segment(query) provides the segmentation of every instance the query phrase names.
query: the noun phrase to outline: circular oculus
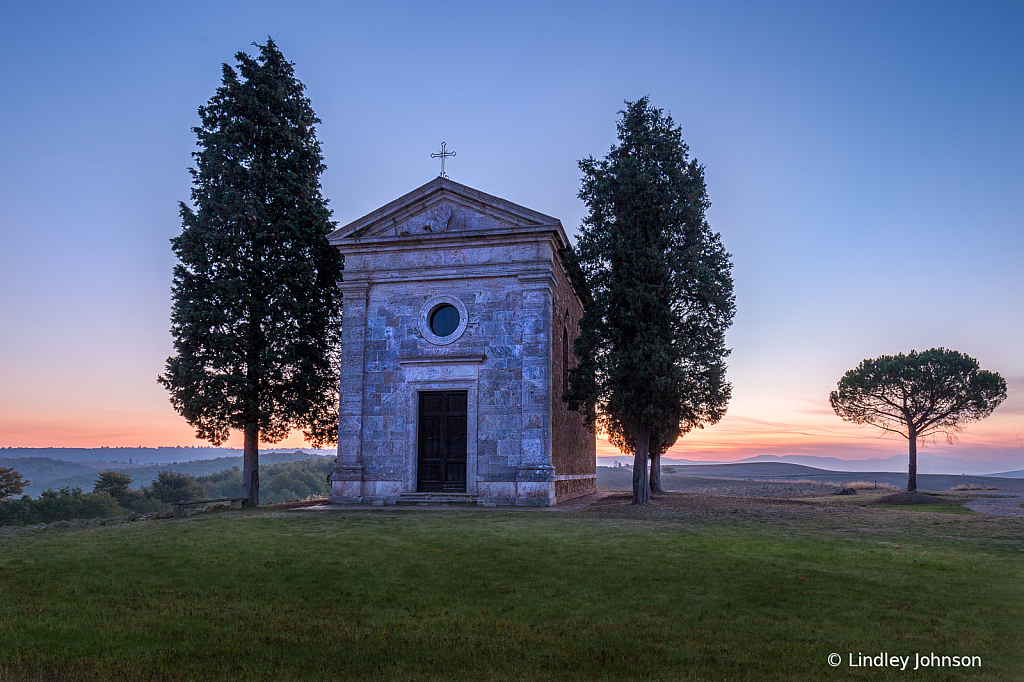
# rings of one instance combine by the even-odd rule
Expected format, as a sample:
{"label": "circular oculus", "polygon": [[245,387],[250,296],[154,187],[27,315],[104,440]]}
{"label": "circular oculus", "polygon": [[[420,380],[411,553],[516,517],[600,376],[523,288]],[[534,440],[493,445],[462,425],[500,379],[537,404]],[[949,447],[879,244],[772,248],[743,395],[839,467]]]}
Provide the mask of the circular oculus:
{"label": "circular oculus", "polygon": [[430,329],[437,337],[444,338],[450,336],[455,333],[459,326],[461,320],[459,311],[455,306],[445,303],[436,307],[431,313],[429,317],[429,325]]}

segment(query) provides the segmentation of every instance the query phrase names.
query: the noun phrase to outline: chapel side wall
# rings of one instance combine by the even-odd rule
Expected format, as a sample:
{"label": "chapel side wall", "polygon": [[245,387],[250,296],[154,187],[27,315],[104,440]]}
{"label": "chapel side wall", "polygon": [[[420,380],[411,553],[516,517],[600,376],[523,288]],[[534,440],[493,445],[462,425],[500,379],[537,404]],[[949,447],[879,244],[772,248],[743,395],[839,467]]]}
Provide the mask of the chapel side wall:
{"label": "chapel side wall", "polygon": [[559,502],[596,491],[596,434],[594,429],[585,425],[582,413],[570,410],[562,399],[565,387],[566,367],[563,358],[563,344],[567,343],[567,352],[570,368],[577,365],[573,344],[579,333],[579,323],[582,316],[582,307],[560,263],[556,260],[553,296],[552,351],[552,389],[551,393],[552,457],[556,477],[593,475],[593,477],[556,480],[556,496]]}

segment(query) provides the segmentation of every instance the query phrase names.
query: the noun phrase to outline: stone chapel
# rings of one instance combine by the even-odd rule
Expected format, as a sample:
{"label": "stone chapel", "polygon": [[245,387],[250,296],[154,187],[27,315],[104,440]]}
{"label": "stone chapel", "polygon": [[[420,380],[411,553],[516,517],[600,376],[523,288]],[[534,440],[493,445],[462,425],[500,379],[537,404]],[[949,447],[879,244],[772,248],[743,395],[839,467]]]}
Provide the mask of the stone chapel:
{"label": "stone chapel", "polygon": [[387,504],[423,501],[455,501],[485,505],[547,506],[596,491],[596,439],[580,413],[569,411],[563,402],[582,306],[563,269],[562,256],[569,243],[560,220],[441,177],[334,231],[328,239],[344,256],[343,291],[344,303],[337,464],[331,476],[333,502]]}

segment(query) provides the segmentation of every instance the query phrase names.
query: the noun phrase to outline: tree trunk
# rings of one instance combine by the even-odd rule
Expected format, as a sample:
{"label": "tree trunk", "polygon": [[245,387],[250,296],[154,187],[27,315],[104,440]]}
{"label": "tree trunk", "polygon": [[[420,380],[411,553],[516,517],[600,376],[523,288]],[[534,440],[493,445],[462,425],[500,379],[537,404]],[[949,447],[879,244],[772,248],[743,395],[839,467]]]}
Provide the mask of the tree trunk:
{"label": "tree trunk", "polygon": [[660,455],[651,455],[650,488],[651,492],[663,492],[661,484],[660,459]]}
{"label": "tree trunk", "polygon": [[916,475],[917,471],[917,455],[916,432],[912,427],[908,432],[909,450],[909,464],[907,492],[915,492],[917,489]]}
{"label": "tree trunk", "polygon": [[632,504],[646,504],[650,498],[650,483],[647,473],[647,466],[650,436],[649,430],[637,434],[633,471],[633,495]]}
{"label": "tree trunk", "polygon": [[244,443],[242,485],[242,496],[248,499],[248,505],[253,508],[259,505],[258,442],[260,428],[256,425],[247,425],[244,430]]}

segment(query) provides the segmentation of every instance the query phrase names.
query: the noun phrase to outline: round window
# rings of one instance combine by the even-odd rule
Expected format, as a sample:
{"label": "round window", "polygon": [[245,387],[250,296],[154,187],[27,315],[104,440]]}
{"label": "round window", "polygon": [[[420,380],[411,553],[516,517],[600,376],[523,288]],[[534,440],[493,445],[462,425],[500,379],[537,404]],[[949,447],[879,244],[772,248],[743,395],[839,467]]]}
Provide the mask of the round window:
{"label": "round window", "polygon": [[459,311],[455,306],[446,303],[441,305],[434,309],[429,318],[429,326],[431,331],[437,336],[442,338],[452,335],[458,329],[460,321],[460,316]]}
{"label": "round window", "polygon": [[465,304],[456,297],[449,295],[437,295],[424,302],[419,310],[417,321],[417,327],[424,340],[432,344],[442,346],[454,343],[460,339],[467,330],[469,319],[469,312]]}

